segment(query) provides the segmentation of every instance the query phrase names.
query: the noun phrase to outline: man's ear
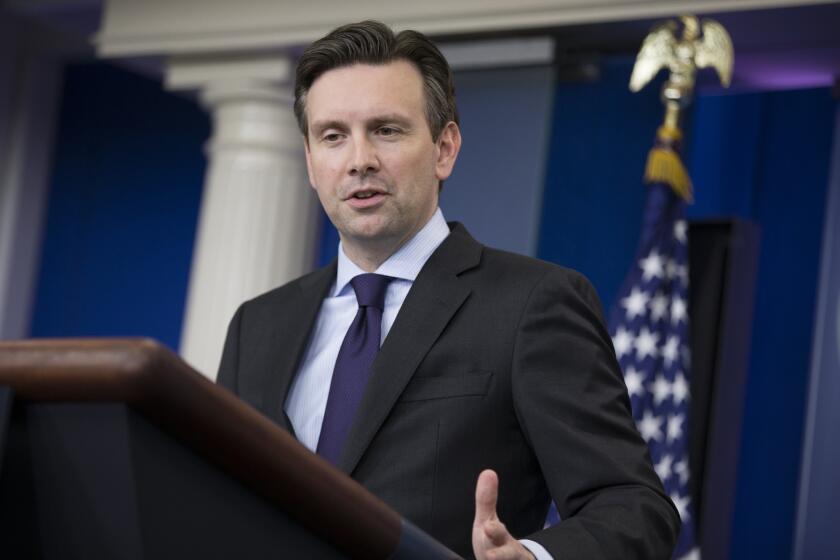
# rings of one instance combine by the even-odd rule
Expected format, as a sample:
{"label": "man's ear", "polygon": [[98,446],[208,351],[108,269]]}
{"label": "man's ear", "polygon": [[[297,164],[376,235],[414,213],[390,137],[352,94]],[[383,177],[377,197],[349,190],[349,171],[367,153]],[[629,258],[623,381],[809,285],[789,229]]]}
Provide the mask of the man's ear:
{"label": "man's ear", "polygon": [[453,121],[449,121],[442,131],[437,141],[438,155],[436,166],[436,176],[439,181],[444,181],[450,176],[454,167],[461,145],[461,136],[459,126]]}

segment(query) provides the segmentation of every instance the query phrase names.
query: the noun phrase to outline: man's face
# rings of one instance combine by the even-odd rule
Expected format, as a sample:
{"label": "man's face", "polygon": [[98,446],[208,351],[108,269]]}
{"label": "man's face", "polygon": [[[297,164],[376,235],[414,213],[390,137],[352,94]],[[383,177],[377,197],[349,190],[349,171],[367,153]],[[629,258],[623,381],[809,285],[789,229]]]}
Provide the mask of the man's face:
{"label": "man's face", "polygon": [[329,217],[338,230],[347,249],[359,251],[395,250],[423,227],[437,208],[439,182],[450,175],[461,142],[456,124],[449,123],[437,142],[433,141],[426,118],[422,77],[417,69],[408,61],[397,61],[384,65],[358,64],[328,71],[315,80],[308,93],[306,107],[309,128],[306,145],[306,156],[310,181]]}

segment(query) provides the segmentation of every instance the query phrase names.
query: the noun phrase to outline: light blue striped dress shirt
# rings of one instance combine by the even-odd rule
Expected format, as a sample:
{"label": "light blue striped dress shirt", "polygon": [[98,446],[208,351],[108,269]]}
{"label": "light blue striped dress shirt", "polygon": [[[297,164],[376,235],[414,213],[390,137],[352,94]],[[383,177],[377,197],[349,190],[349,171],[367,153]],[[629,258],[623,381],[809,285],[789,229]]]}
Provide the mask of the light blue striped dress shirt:
{"label": "light blue striped dress shirt", "polygon": [[[354,277],[365,272],[348,258],[339,243],[336,282],[322,304],[304,357],[290,389],[284,408],[299,441],[314,452],[317,446],[335,364],[341,344],[358,310],[358,305],[350,281]],[[410,240],[378,267],[374,272],[395,278],[387,287],[381,327],[381,344],[385,339],[414,281],[429,258],[451,232],[439,207],[427,224]],[[551,555],[538,543],[528,540],[519,541],[530,550],[538,560],[552,560]]]}

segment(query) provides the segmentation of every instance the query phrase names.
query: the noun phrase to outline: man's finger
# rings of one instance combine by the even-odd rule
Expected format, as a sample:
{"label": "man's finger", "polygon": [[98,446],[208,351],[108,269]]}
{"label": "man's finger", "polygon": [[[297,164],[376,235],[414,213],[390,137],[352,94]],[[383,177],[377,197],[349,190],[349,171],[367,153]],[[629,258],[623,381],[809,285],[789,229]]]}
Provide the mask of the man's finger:
{"label": "man's finger", "polygon": [[479,476],[476,488],[476,511],[474,525],[482,524],[486,521],[496,519],[496,507],[498,491],[498,477],[494,471],[489,469],[481,472]]}
{"label": "man's finger", "polygon": [[488,539],[496,546],[502,546],[508,541],[510,536],[503,523],[497,520],[490,520],[485,522],[483,526],[484,532]]}

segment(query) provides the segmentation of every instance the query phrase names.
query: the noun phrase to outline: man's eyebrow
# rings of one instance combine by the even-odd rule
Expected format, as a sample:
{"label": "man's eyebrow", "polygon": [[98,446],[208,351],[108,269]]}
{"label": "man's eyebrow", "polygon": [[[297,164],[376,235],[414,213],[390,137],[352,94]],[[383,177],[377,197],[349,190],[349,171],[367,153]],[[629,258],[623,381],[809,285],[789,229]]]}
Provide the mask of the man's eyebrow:
{"label": "man's eyebrow", "polygon": [[342,130],[346,128],[345,124],[341,121],[337,120],[328,120],[326,121],[317,121],[310,127],[313,133],[317,135],[326,130],[331,129],[337,129]]}
{"label": "man's eyebrow", "polygon": [[[375,116],[367,120],[367,127],[371,129],[384,125],[393,124],[407,129],[411,127],[411,120],[405,116],[394,113]],[[347,124],[343,121],[335,119],[316,121],[310,127],[311,133],[316,136],[329,129],[343,130],[347,130]]]}
{"label": "man's eyebrow", "polygon": [[395,124],[405,128],[409,127],[411,123],[409,119],[401,115],[395,113],[391,114],[381,115],[370,119],[369,124],[371,128],[374,128],[386,124]]}

